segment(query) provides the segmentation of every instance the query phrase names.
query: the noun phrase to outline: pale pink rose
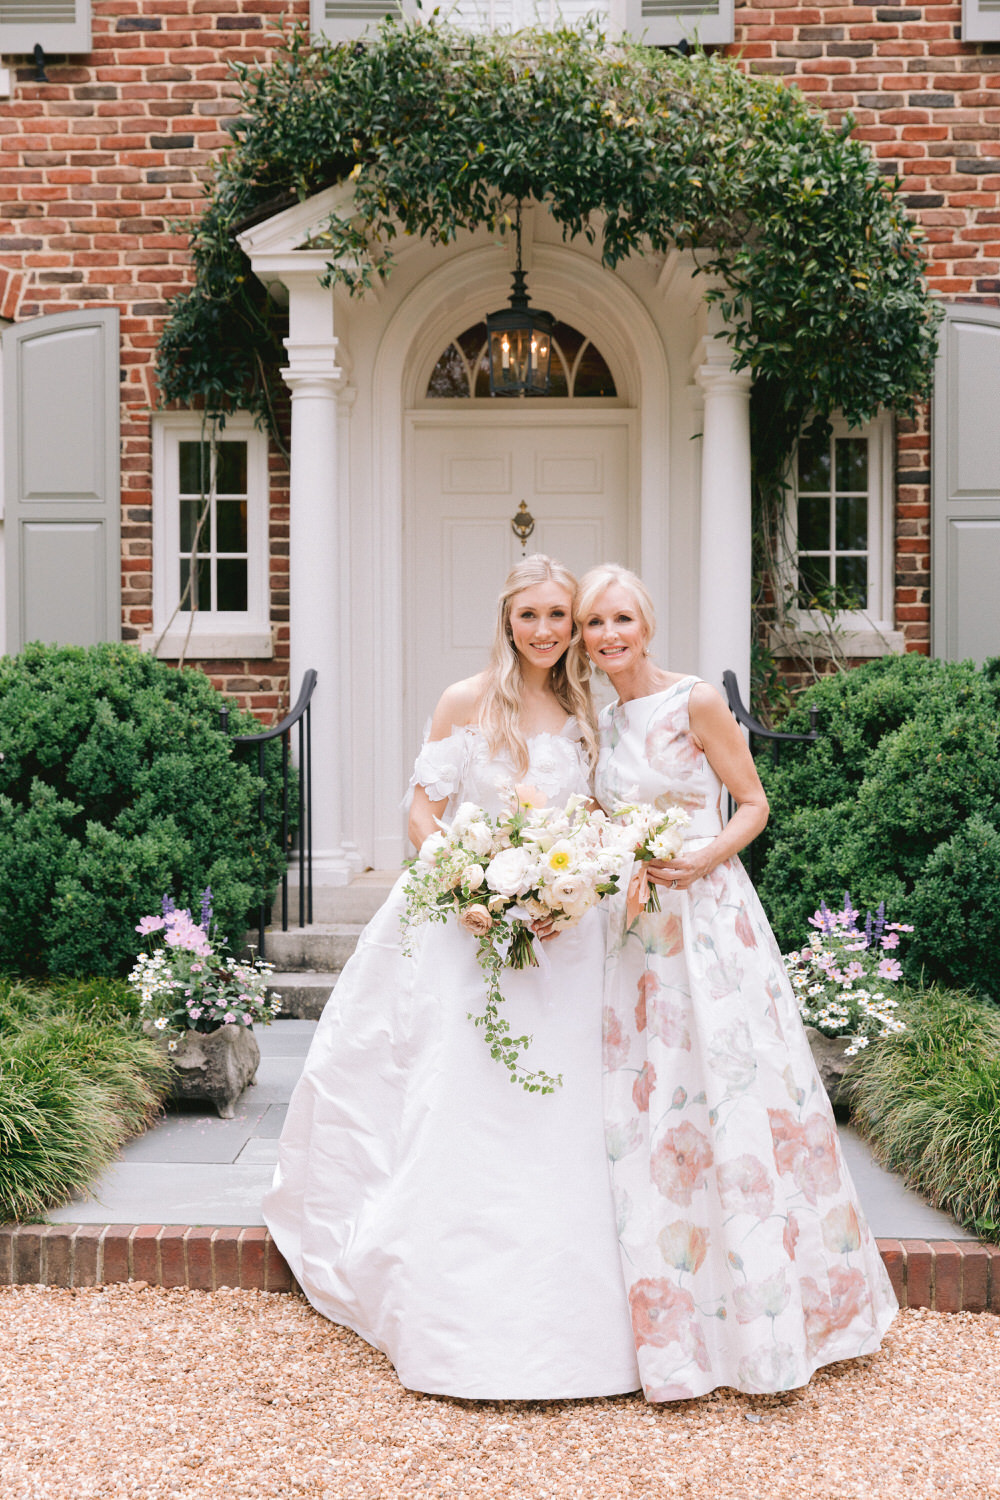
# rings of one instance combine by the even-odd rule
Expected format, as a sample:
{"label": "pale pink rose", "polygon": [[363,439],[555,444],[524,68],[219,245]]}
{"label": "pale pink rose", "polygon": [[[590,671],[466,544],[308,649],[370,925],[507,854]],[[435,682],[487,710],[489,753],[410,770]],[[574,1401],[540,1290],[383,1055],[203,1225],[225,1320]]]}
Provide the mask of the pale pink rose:
{"label": "pale pink rose", "polygon": [[764,1163],[752,1154],[744,1154],[734,1159],[717,1165],[716,1173],[721,1204],[726,1210],[742,1213],[752,1213],[762,1221],[768,1217],[773,1207],[773,1184]]}
{"label": "pale pink rose", "polygon": [[481,904],[476,904],[466,908],[458,917],[459,925],[477,937],[483,937],[491,931],[493,926],[493,919],[487,907]]}
{"label": "pale pink rose", "polygon": [[679,1270],[691,1273],[696,1272],[705,1260],[710,1239],[709,1231],[686,1220],[679,1220],[669,1225],[660,1232],[657,1241],[664,1259],[670,1265]]}
{"label": "pale pink rose", "polygon": [[647,970],[639,977],[637,988],[639,997],[635,1007],[635,1019],[637,1032],[641,1032],[646,1029],[647,1021],[647,1004],[650,997],[654,997],[660,988],[660,982],[658,976],[651,971]]}
{"label": "pale pink rose", "polygon": [[705,1174],[714,1161],[712,1148],[708,1138],[688,1121],[665,1133],[651,1155],[650,1170],[654,1183],[662,1195],[684,1206],[692,1202],[693,1193],[705,1185]]}
{"label": "pale pink rose", "polygon": [[651,1092],[656,1082],[656,1075],[654,1067],[649,1061],[643,1063],[642,1068],[632,1088],[632,1099],[640,1113],[648,1112]]}
{"label": "pale pink rose", "polygon": [[647,1023],[649,1034],[659,1040],[664,1046],[684,1050],[691,1050],[691,1039],[683,1008],[678,1004],[664,997],[657,996],[647,1008]]}
{"label": "pale pink rose", "polygon": [[848,1202],[832,1208],[822,1219],[822,1231],[824,1246],[834,1254],[847,1254],[859,1248],[861,1243],[861,1234],[859,1221],[853,1204]]}
{"label": "pale pink rose", "polygon": [[630,1048],[630,1041],[628,1037],[623,1036],[620,1020],[611,1006],[605,1006],[603,1012],[603,1059],[605,1068],[612,1070],[620,1068],[627,1060]]}
{"label": "pale pink rose", "polygon": [[796,1245],[800,1232],[798,1222],[794,1214],[789,1213],[783,1232],[783,1246],[789,1258],[794,1261]]}

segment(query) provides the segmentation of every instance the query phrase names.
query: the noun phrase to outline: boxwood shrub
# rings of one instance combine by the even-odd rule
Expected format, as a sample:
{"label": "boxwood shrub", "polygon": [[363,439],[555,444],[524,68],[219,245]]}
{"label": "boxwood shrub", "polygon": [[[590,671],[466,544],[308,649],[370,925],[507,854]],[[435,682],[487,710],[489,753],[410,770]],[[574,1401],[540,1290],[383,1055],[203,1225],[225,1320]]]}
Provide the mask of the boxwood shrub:
{"label": "boxwood shrub", "polygon": [[763,756],[759,765],[771,804],[771,824],[754,851],[759,891],[783,949],[801,944],[808,931],[807,920],[821,898],[838,905],[846,889],[863,911],[884,899],[893,919],[913,922],[916,930],[900,952],[910,980],[922,977],[1000,998],[996,957],[1000,934],[1000,659],[978,669],[969,662],[949,663],[914,655],[885,658],[822,681],[801,694],[781,728],[800,733],[808,729],[808,705],[818,705],[821,737],[814,745],[784,745],[776,768]]}
{"label": "boxwood shrub", "polygon": [[[136,949],[135,923],[169,891],[180,905],[196,906],[203,890],[210,886],[220,931],[234,941],[241,939],[248,913],[274,890],[281,867],[278,783],[281,753],[276,741],[267,765],[268,807],[276,811],[272,826],[262,829],[258,811],[260,785],[255,756],[236,751],[217,721],[222,697],[198,670],[176,670],[128,645],[109,643],[87,648],[29,646],[18,658],[0,658],[0,943],[0,971],[25,975],[113,975],[125,972]],[[249,715],[232,710],[231,732],[255,732],[262,726]]]}

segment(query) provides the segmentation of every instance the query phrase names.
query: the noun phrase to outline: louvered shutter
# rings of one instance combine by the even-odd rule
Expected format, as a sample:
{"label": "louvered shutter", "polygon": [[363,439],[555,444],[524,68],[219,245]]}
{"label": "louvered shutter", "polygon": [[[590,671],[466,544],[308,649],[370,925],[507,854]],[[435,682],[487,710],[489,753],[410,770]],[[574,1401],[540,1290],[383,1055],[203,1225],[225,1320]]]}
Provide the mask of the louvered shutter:
{"label": "louvered shutter", "polygon": [[971,42],[986,41],[1000,41],[1000,0],[962,0],[962,15],[961,36],[963,41]]}
{"label": "louvered shutter", "polygon": [[333,42],[347,41],[359,38],[369,29],[374,29],[386,16],[399,14],[401,8],[406,15],[418,14],[415,0],[403,0],[402,8],[395,0],[310,0],[311,9],[310,20],[312,32],[321,34]]}
{"label": "louvered shutter", "polygon": [[652,46],[672,46],[683,40],[698,41],[704,44],[724,44],[734,41],[734,0],[661,0],[626,0],[626,29],[631,36]]}
{"label": "louvered shutter", "polygon": [[1000,425],[997,421],[997,397],[1000,390],[1000,309],[974,304],[956,304],[949,307],[941,332],[935,379],[932,432],[932,651],[949,661],[972,657],[977,663],[1000,653]]}
{"label": "louvered shutter", "polygon": [[3,334],[7,652],[14,653],[29,641],[84,645],[120,638],[119,322],[117,309],[51,315],[8,327]]}
{"label": "louvered shutter", "polygon": [[31,54],[36,44],[41,44],[47,55],[88,53],[91,49],[91,0],[0,0],[0,54]]}

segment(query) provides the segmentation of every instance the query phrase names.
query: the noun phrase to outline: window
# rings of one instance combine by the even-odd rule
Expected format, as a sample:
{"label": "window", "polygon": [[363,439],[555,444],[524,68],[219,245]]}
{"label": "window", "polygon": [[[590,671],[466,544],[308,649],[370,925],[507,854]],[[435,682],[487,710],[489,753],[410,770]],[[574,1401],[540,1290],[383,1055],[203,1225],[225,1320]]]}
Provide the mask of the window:
{"label": "window", "polygon": [[[668,46],[696,36],[705,44],[730,43],[734,37],[734,0],[458,0],[447,11],[448,20],[476,31],[500,30],[515,31],[526,27],[572,25],[590,15],[613,31],[625,30],[650,45]],[[311,0],[311,28],[334,41],[353,40],[377,25],[385,16],[400,13],[416,19],[422,13],[414,0]]]}
{"label": "window", "polygon": [[885,416],[864,427],[851,429],[842,419],[833,420],[829,435],[799,443],[788,516],[788,584],[791,601],[792,639],[784,630],[772,644],[781,649],[804,643],[806,636],[829,635],[832,622],[844,655],[875,656],[902,648],[902,638],[893,628],[893,549],[892,426]]}
{"label": "window", "polygon": [[967,42],[1000,41],[1000,0],[962,0],[961,39]]}
{"label": "window", "polygon": [[154,629],[142,643],[162,656],[237,657],[273,655],[268,613],[267,482],[267,443],[248,416],[229,417],[224,428],[214,430],[198,416],[172,414],[154,419]]}
{"label": "window", "polygon": [[36,44],[41,44],[47,55],[88,53],[91,49],[91,13],[90,0],[0,0],[0,54],[32,54]]}
{"label": "window", "polygon": [[[556,322],[554,326],[550,367],[550,397],[576,399],[591,397],[614,398],[617,392],[612,374],[602,354],[587,337],[566,323]],[[489,366],[486,322],[482,321],[467,329],[448,345],[436,362],[427,384],[426,397],[432,399],[489,398]]]}

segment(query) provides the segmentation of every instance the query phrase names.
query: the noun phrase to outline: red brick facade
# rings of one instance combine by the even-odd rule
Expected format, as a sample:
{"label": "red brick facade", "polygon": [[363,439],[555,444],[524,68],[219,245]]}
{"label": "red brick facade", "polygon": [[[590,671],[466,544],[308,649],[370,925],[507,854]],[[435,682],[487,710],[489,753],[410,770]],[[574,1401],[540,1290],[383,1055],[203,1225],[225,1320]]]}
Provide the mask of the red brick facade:
{"label": "red brick facade", "polygon": [[[116,304],[122,313],[123,636],[134,640],[152,624],[151,568],[150,412],[156,401],[151,361],[168,300],[191,281],[186,235],[178,223],[198,210],[207,163],[228,141],[223,124],[238,110],[228,63],[265,59],[272,29],[282,17],[309,18],[306,0],[94,0],[92,55],[48,61],[49,83],[35,83],[33,66],[18,66],[13,97],[0,103],[0,317],[20,321],[82,305]],[[736,51],[750,70],[793,81],[836,120],[849,109],[887,174],[901,174],[910,207],[926,228],[932,285],[944,298],[1000,301],[1000,48],[960,41],[961,4],[804,4],[749,0],[737,7]],[[910,650],[929,651],[929,435],[926,414],[898,427],[896,618]],[[216,682],[268,718],[287,694],[288,606],[288,497],[285,464],[276,456],[271,465],[270,562],[274,660],[202,664]]]}

